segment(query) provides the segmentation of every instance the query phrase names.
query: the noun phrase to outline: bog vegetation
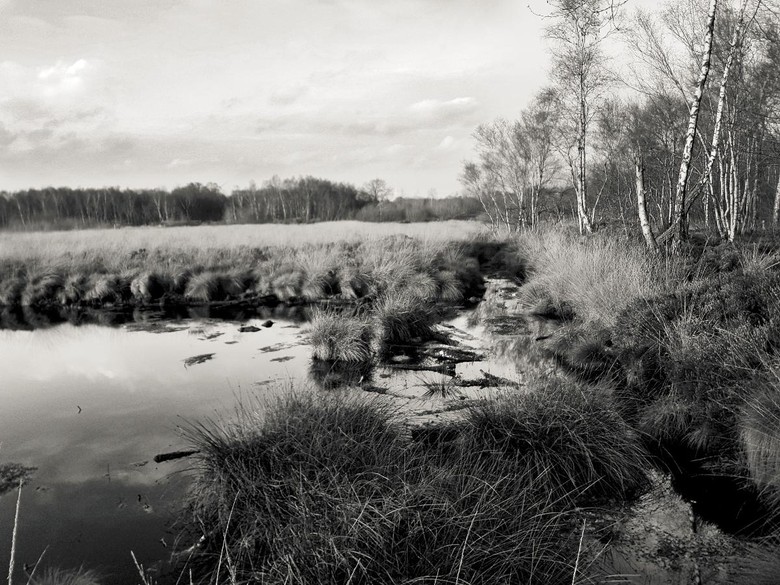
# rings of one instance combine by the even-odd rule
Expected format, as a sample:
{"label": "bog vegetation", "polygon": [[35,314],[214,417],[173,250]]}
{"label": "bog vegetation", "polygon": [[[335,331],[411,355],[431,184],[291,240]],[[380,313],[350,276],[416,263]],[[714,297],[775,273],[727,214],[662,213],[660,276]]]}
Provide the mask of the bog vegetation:
{"label": "bog vegetation", "polygon": [[[168,227],[163,243],[145,231],[121,230],[103,247],[58,233],[61,248],[41,234],[21,234],[0,249],[0,306],[27,306],[178,302],[328,302],[312,313],[313,359],[359,372],[398,345],[432,338],[440,306],[479,297],[483,277],[493,270],[526,282],[520,292],[525,313],[556,322],[556,331],[533,342],[555,367],[525,372],[524,387],[472,404],[425,433],[411,432],[402,416],[381,400],[362,400],[343,388],[317,395],[298,388],[275,404],[245,404],[235,421],[193,423],[188,434],[199,454],[197,476],[188,507],[191,535],[199,544],[186,568],[199,583],[594,583],[612,572],[605,554],[611,536],[584,521],[605,508],[630,507],[651,483],[651,472],[665,474],[690,505],[692,516],[741,537],[746,551],[729,576],[732,583],[774,583],[780,570],[776,558],[750,546],[776,547],[780,534],[780,252],[771,230],[780,218],[777,103],[780,96],[780,26],[767,0],[740,0],[736,6],[693,0],[668,4],[653,15],[640,13],[617,28],[618,2],[551,0],[548,33],[554,52],[552,82],[515,121],[497,120],[476,129],[477,160],[465,164],[461,179],[469,197],[441,203],[387,202],[385,185],[375,183],[363,189],[311,179],[276,181],[224,196],[211,186],[193,185],[171,192],[44,191],[9,193],[0,200],[0,224],[7,226],[167,223],[179,221],[296,222],[350,218],[373,220],[474,216],[479,211],[500,236],[469,240],[393,238],[258,246],[255,240],[219,246],[171,244],[181,234]],[[627,30],[645,73],[634,78],[642,98],[605,99],[616,76],[606,69],[605,40]],[[567,215],[576,226],[543,222]],[[197,237],[217,233],[202,225]]]}

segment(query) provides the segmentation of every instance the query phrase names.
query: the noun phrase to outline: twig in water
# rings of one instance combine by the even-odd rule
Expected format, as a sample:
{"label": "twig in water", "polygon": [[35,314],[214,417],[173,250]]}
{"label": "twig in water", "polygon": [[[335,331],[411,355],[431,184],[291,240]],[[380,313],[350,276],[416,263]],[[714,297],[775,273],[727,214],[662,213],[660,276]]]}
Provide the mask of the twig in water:
{"label": "twig in water", "polygon": [[31,571],[29,572],[28,577],[27,585],[30,585],[32,578],[34,575],[44,556],[48,550],[49,547],[48,544],[38,558],[36,562],[33,566]]}
{"label": "twig in water", "polygon": [[12,535],[10,558],[8,577],[8,585],[12,585],[15,559],[17,534],[18,528],[20,505],[21,496],[23,481],[20,477],[19,483],[18,494],[15,512],[14,523]]}
{"label": "twig in water", "polygon": [[586,520],[583,520],[583,524],[576,557],[574,571],[572,579],[572,585],[575,585],[576,581],[576,577],[578,572],[579,563],[581,554],[586,524]]}

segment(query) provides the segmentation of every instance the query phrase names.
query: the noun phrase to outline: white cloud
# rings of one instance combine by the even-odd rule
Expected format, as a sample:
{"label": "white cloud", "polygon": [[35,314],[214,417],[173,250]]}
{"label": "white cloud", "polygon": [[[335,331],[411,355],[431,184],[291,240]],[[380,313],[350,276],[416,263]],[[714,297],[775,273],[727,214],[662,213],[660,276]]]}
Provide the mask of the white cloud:
{"label": "white cloud", "polygon": [[445,150],[443,151],[450,150],[454,146],[456,141],[452,136],[448,135],[441,141],[437,147],[438,150]]}
{"label": "white cloud", "polygon": [[70,94],[81,90],[84,86],[84,73],[89,67],[88,61],[82,58],[70,64],[60,61],[53,66],[42,68],[38,71],[37,78],[41,85],[41,90],[45,96],[54,97],[64,94]]}

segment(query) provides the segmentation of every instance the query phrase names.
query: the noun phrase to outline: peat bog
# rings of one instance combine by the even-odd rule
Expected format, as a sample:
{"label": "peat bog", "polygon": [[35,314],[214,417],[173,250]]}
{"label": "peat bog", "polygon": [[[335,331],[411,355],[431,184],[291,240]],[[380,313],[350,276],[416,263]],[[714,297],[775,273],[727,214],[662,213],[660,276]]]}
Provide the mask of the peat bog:
{"label": "peat bog", "polygon": [[[6,435],[1,455],[10,491],[0,498],[4,541],[9,542],[18,476],[31,473],[22,494],[17,582],[25,582],[23,567],[57,537],[34,517],[65,496],[73,501],[69,522],[124,535],[108,557],[83,547],[45,555],[41,566],[88,571],[97,582],[292,583],[522,583],[688,582],[698,574],[704,583],[771,583],[776,573],[780,512],[780,320],[780,274],[774,245],[689,249],[683,256],[652,256],[623,236],[599,234],[584,240],[560,225],[503,239],[485,237],[448,243],[396,237],[363,243],[313,243],[287,249],[239,247],[215,254],[159,252],[117,258],[19,267],[4,282],[3,334],[20,365],[31,350],[58,363],[37,369],[37,383],[16,378],[18,404],[3,425]],[[25,433],[24,412],[49,428],[72,424],[104,444],[90,462],[71,463],[63,453],[79,450],[80,439],[44,453],[33,448],[47,442]],[[60,352],[80,336],[127,359],[105,358],[100,376],[91,380],[72,365],[78,350]],[[79,299],[62,303],[68,283],[83,282]],[[98,520],[88,520],[87,508],[115,507]],[[101,494],[104,503],[83,504],[83,493]],[[108,282],[112,297],[88,293]],[[132,564],[130,549],[144,566],[143,578]],[[129,428],[128,420],[144,420],[145,428]]]}

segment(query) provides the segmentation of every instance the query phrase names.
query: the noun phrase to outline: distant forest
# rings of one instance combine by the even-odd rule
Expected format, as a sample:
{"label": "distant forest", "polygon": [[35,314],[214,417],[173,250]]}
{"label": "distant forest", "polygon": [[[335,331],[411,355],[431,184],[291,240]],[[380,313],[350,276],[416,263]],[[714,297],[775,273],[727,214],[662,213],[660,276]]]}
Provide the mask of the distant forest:
{"label": "distant forest", "polygon": [[75,229],[106,226],[170,225],[207,222],[246,223],[302,223],[351,219],[374,221],[412,222],[457,219],[474,219],[484,213],[483,205],[474,197],[422,198],[399,198],[389,201],[385,193],[312,177],[304,177],[282,180],[275,178],[258,187],[252,183],[247,189],[236,189],[226,196],[217,185],[194,183],[168,191],[159,189],[81,188],[58,188],[30,189],[13,192],[0,192],[0,229]]}

